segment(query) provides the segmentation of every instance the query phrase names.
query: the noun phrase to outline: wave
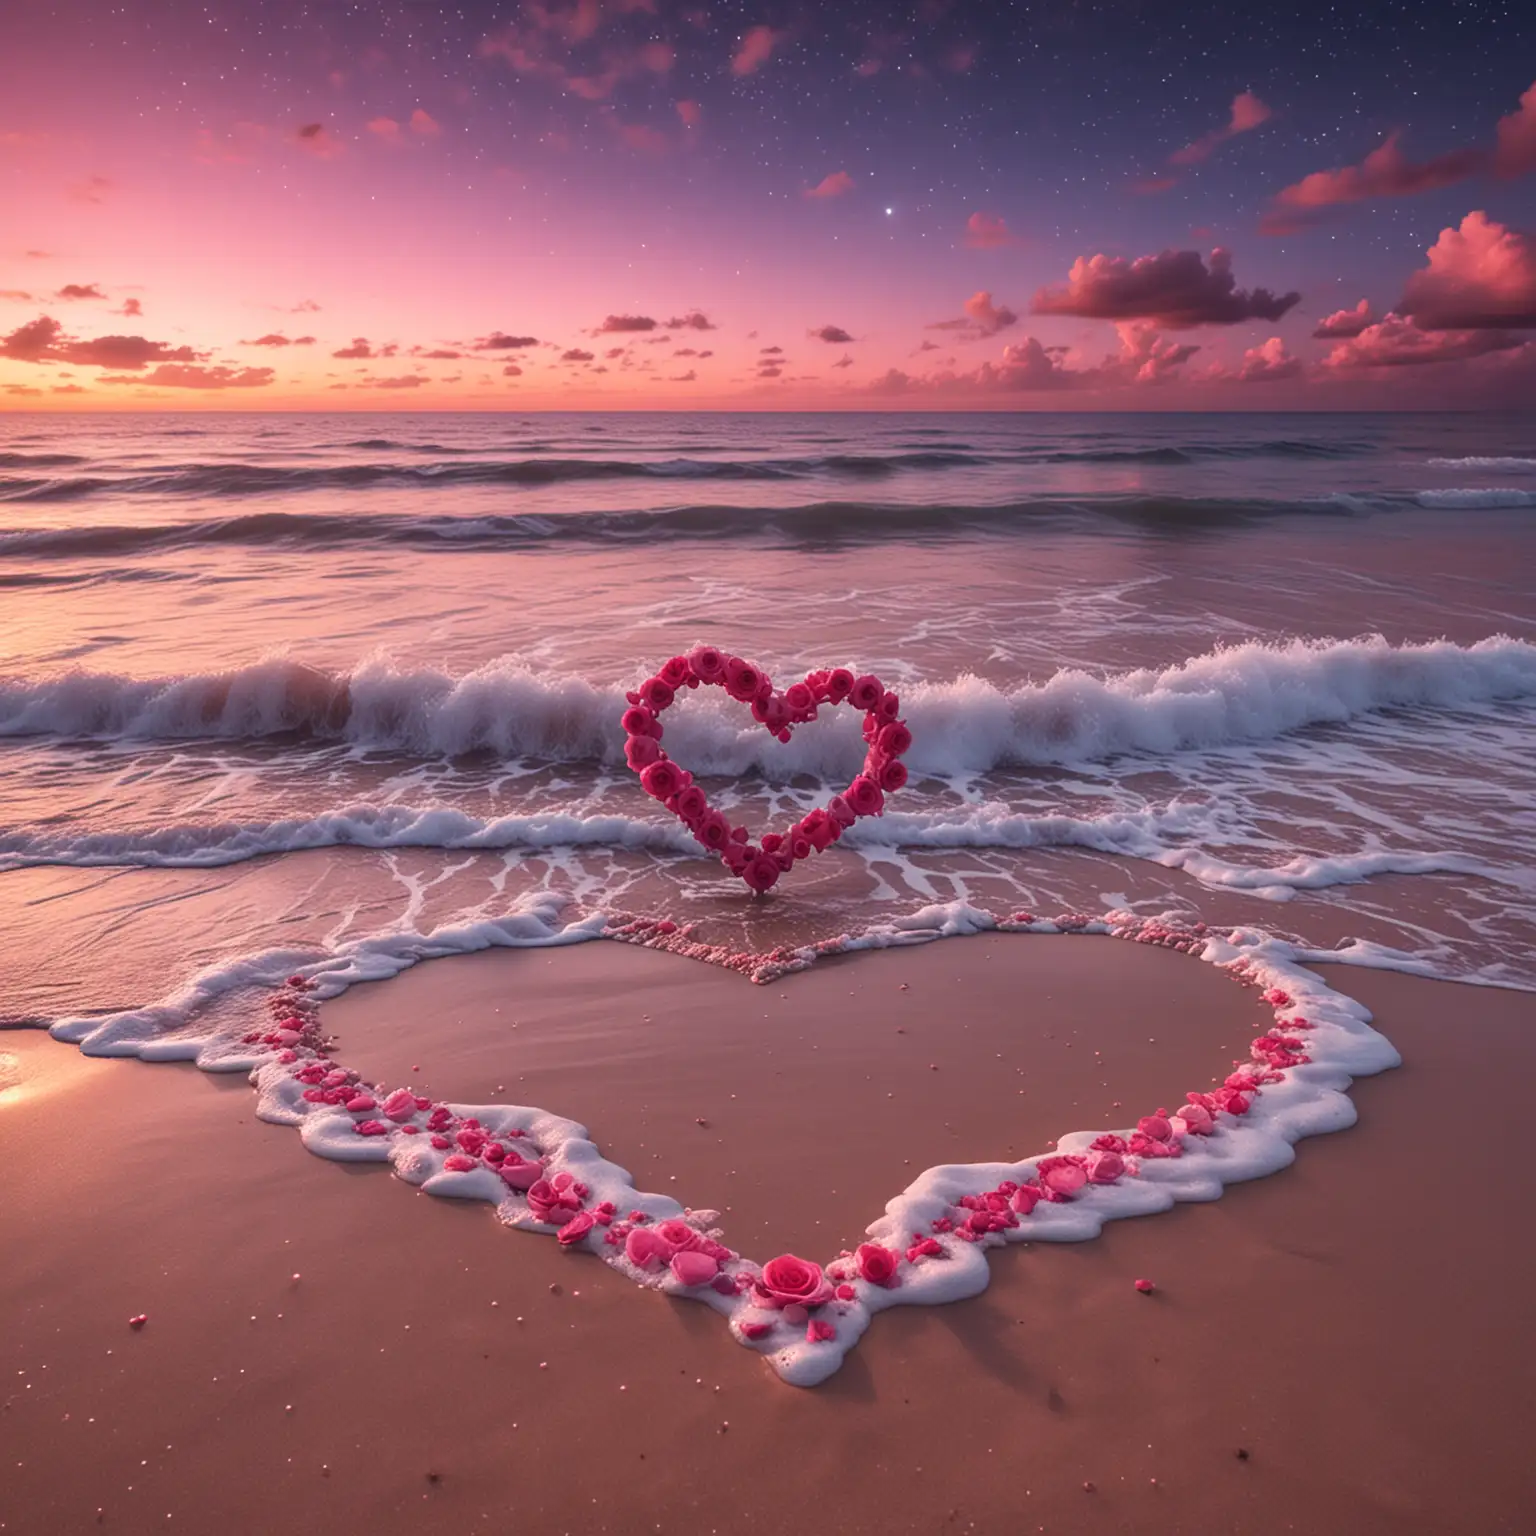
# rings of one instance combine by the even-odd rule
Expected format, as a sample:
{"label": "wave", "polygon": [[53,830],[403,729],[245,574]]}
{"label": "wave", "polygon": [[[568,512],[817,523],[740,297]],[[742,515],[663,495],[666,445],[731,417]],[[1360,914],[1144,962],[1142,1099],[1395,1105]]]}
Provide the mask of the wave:
{"label": "wave", "polygon": [[1429,508],[1445,510],[1463,510],[1520,508],[1536,506],[1536,491],[1496,487],[1492,488],[1459,488],[1419,491],[1415,498],[1419,505]]}
{"label": "wave", "polygon": [[318,549],[363,545],[445,551],[557,545],[755,539],[823,543],[887,542],[893,539],[929,539],[964,533],[1007,534],[1093,519],[1153,530],[1215,529],[1284,516],[1349,517],[1389,510],[1391,504],[1382,498],[1330,497],[1307,501],[1129,496],[1043,498],[987,504],[905,504],[897,502],[827,501],[783,507],[689,504],[650,510],[515,513],[477,516],[420,516],[379,513],[299,514],[275,511],[172,523],[0,528],[0,556],[69,559],[219,545],[258,546],[282,545]]}
{"label": "wave", "polygon": [[12,452],[0,452],[0,468],[42,468],[65,467],[89,463],[89,459],[80,455],[54,453],[32,454]]}
{"label": "wave", "polygon": [[1427,461],[1431,466],[1451,468],[1468,468],[1492,470],[1536,470],[1536,457],[1508,456],[1468,456],[1451,458],[1432,458]]}
{"label": "wave", "polygon": [[[1378,635],[1343,641],[1294,641],[1217,648],[1164,670],[1144,669],[1106,676],[1065,668],[1045,681],[1005,690],[972,675],[916,685],[904,692],[904,711],[916,740],[905,761],[917,773],[941,776],[1009,767],[1059,765],[1263,741],[1310,727],[1395,708],[1457,709],[1536,696],[1536,644],[1500,635],[1464,647],[1447,641],[1394,645]],[[504,757],[620,764],[625,685],[529,668],[516,657],[502,657],[464,676],[371,660],[348,672],[327,672],[287,658],[271,658],[228,672],[147,678],[79,671],[44,677],[0,677],[0,735],[153,741],[279,738],[336,742],[433,758],[487,751]],[[784,746],[772,740],[736,706],[710,690],[667,717],[667,746],[696,772],[737,776],[756,772],[779,782],[804,772],[833,782],[855,771],[864,751],[854,716],[845,710]]]}

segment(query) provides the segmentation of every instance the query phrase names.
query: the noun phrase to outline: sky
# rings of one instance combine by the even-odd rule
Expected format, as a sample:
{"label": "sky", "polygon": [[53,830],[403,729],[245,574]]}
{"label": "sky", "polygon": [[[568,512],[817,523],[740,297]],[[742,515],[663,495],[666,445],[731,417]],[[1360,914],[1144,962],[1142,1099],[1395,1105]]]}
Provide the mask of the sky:
{"label": "sky", "polygon": [[1536,405],[1536,7],[1523,3],[1217,5],[929,0],[884,5],[726,0],[373,0],[29,1],[7,10],[0,61],[0,409],[532,410],[543,409],[1350,409]]}

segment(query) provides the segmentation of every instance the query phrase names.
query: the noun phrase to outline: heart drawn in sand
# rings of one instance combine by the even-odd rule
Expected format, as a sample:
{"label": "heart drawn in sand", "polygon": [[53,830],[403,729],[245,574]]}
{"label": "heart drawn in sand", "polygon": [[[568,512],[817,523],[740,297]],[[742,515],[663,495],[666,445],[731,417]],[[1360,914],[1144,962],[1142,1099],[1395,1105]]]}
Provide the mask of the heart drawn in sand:
{"label": "heart drawn in sand", "polygon": [[[912,743],[911,732],[899,717],[900,699],[871,674],[857,676],[848,668],[815,671],[779,693],[764,669],[709,646],[699,646],[686,656],[674,656],[627,698],[630,706],[620,720],[627,734],[625,756],[646,790],[681,819],[698,841],[755,892],[766,892],[799,861],[824,850],[860,817],[882,815],[885,794],[900,789],[909,777],[901,758]],[[795,726],[817,719],[819,706],[847,703],[865,712],[863,734],[868,747],[863,769],[844,791],[782,832],[767,834],[754,846],[745,827],[732,825],[722,812],[712,809],[704,792],[660,745],[664,731],[659,718],[682,688],[720,686],[735,700],[750,706],[753,717],[782,742],[789,742]]]}

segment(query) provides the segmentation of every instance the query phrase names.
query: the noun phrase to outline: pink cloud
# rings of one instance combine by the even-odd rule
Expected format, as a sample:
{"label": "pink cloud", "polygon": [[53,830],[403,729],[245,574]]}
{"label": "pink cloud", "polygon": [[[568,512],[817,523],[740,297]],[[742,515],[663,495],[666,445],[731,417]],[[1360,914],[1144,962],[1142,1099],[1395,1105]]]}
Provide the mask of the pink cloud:
{"label": "pink cloud", "polygon": [[281,333],[268,333],[251,340],[242,340],[238,345],[256,347],[279,348],[295,345],[312,345],[316,339],[312,336],[305,336],[291,339]]}
{"label": "pink cloud", "polygon": [[966,315],[982,336],[989,337],[1014,325],[1018,317],[1010,308],[993,305],[991,293],[983,290],[972,295],[963,306]]}
{"label": "pink cloud", "polygon": [[476,350],[504,351],[515,350],[524,350],[539,345],[537,338],[524,335],[510,335],[498,330],[478,339],[473,343]]}
{"label": "pink cloud", "polygon": [[835,198],[846,194],[852,190],[855,184],[853,178],[845,171],[836,171],[825,176],[821,182],[806,190],[804,194],[807,198],[820,199]]}
{"label": "pink cloud", "polygon": [[778,44],[783,41],[786,34],[765,25],[751,27],[744,35],[731,61],[731,72],[739,77],[754,74],[768,62]]}
{"label": "pink cloud", "polygon": [[1366,369],[1437,364],[1515,350],[1524,345],[1518,335],[1496,330],[1427,331],[1394,312],[1356,336],[1336,344],[1321,364],[1327,370],[1345,372]]}
{"label": "pink cloud", "polygon": [[110,335],[87,339],[66,337],[60,323],[50,317],[41,316],[0,338],[0,357],[29,362],[66,362],[107,369],[140,370],[152,363],[171,362],[197,362],[204,356],[188,346],[175,347],[140,336]]}
{"label": "pink cloud", "polygon": [[704,313],[698,310],[690,310],[683,315],[670,318],[664,323],[668,330],[687,329],[697,331],[710,331],[717,328]]}
{"label": "pink cloud", "polygon": [[620,315],[610,314],[604,320],[592,333],[596,335],[615,333],[635,333],[656,331],[657,321],[650,316],[624,314]]}
{"label": "pink cloud", "polygon": [[1507,177],[1520,176],[1536,169],[1536,83],[1523,93],[1516,111],[1499,120],[1493,166],[1499,175]]}
{"label": "pink cloud", "polygon": [[561,353],[561,361],[570,362],[592,362],[594,358],[594,353],[578,348],[571,348]]}
{"label": "pink cloud", "polygon": [[620,137],[627,146],[640,152],[654,154],[664,152],[668,146],[668,140],[662,132],[648,125],[632,124],[621,124],[616,126]]}
{"label": "pink cloud", "polygon": [[1150,319],[1169,329],[1186,329],[1208,324],[1231,324],[1252,319],[1277,320],[1300,300],[1299,292],[1276,295],[1266,289],[1240,290],[1235,286],[1230,253],[1218,247],[1212,252],[1208,268],[1197,251],[1165,251],[1130,261],[1101,254],[1075,260],[1065,286],[1037,290],[1031,305],[1032,313],[1102,319]]}
{"label": "pink cloud", "polygon": [[1233,137],[1258,127],[1272,116],[1271,109],[1251,92],[1245,91],[1235,97],[1231,106],[1229,121],[1226,125],[1213,130],[1170,156],[1170,163],[1181,166],[1194,164],[1205,160],[1220,144]]}
{"label": "pink cloud", "polygon": [[163,363],[147,374],[102,375],[100,383],[139,384],[178,388],[205,390],[266,387],[274,381],[274,370],[269,367],[236,368],[220,365],[209,367]]}
{"label": "pink cloud", "polygon": [[27,291],[6,289],[8,290],[0,290],[0,299],[17,302],[33,303],[33,295]]}
{"label": "pink cloud", "polygon": [[345,152],[345,145],[339,140],[332,136],[324,124],[316,122],[303,125],[296,131],[295,140],[302,149],[317,158],[326,159],[336,158]]}
{"label": "pink cloud", "polygon": [[359,360],[371,358],[375,355],[367,338],[359,337],[353,339],[351,345],[335,351],[331,354],[333,358],[347,360]]}
{"label": "pink cloud", "polygon": [[1161,336],[1156,325],[1145,321],[1128,321],[1116,325],[1121,350],[1117,354],[1108,356],[1097,370],[1083,370],[1085,378],[1095,375],[1105,383],[1120,382],[1143,385],[1154,385],[1168,381],[1200,348],[1198,344],[1170,342]]}
{"label": "pink cloud", "polygon": [[440,124],[424,109],[417,108],[412,111],[409,121],[410,130],[419,137],[438,137],[442,131]]}
{"label": "pink cloud", "polygon": [[1361,299],[1355,308],[1338,310],[1320,321],[1312,334],[1314,339],[1326,340],[1349,339],[1358,335],[1375,322],[1368,299]]}
{"label": "pink cloud", "polygon": [[964,243],[970,249],[995,249],[1018,244],[1020,238],[1009,230],[1005,220],[999,216],[979,211],[971,214],[967,221]]}
{"label": "pink cloud", "polygon": [[503,367],[502,372],[504,376],[511,377],[515,377],[522,376],[524,370],[520,365],[513,363],[508,363]]}
{"label": "pink cloud", "polygon": [[678,116],[685,126],[692,128],[698,126],[702,118],[702,109],[700,103],[691,99],[684,99],[676,102],[675,106]]}
{"label": "pink cloud", "polygon": [[1130,190],[1137,195],[1152,195],[1171,189],[1178,184],[1178,178],[1169,176],[1153,176],[1130,182]]}
{"label": "pink cloud", "polygon": [[88,300],[105,301],[106,297],[97,284],[76,284],[72,283],[64,286],[53,295],[56,299],[69,301],[76,300]]}
{"label": "pink cloud", "polygon": [[829,344],[851,344],[854,339],[847,331],[840,327],[828,324],[808,332],[809,336]]}
{"label": "pink cloud", "polygon": [[368,120],[366,126],[368,131],[383,141],[390,144],[399,144],[401,140],[401,124],[395,119],[383,116]]}
{"label": "pink cloud", "polygon": [[1412,195],[1449,186],[1466,179],[1486,167],[1488,157],[1479,149],[1459,149],[1424,162],[1411,162],[1399,148],[1400,132],[1395,132],[1358,165],[1312,173],[1278,193],[1273,208],[1260,223],[1263,233],[1287,234],[1309,226],[1326,208],[1355,202]]}
{"label": "pink cloud", "polygon": [[1411,275],[1398,309],[1425,330],[1443,331],[1508,327],[1536,327],[1536,241],[1489,219],[1484,212],[1467,213],[1459,228],[1444,228],[1428,253],[1428,267]]}
{"label": "pink cloud", "polygon": [[134,297],[127,297],[117,312],[127,317],[139,317],[143,314],[141,301]]}
{"label": "pink cloud", "polygon": [[367,381],[370,387],[386,390],[403,390],[412,389],[430,384],[432,381],[428,376],[417,374],[399,376],[379,377]]}
{"label": "pink cloud", "polygon": [[1259,346],[1246,350],[1235,376],[1236,382],[1249,383],[1276,382],[1301,377],[1305,367],[1303,361],[1289,353],[1281,337],[1271,337]]}
{"label": "pink cloud", "polygon": [[695,370],[691,368],[681,375],[669,376],[667,382],[674,382],[683,383],[694,382],[697,378],[697,374]]}

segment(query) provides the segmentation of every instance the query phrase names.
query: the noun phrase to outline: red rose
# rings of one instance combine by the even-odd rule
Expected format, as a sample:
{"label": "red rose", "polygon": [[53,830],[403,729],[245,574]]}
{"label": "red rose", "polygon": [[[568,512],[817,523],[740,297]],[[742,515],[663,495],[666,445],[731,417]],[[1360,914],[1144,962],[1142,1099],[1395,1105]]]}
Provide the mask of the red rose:
{"label": "red rose", "polygon": [[868,1282],[888,1288],[897,1283],[897,1272],[898,1257],[896,1253],[881,1245],[866,1243],[860,1245],[856,1254],[861,1278]]}

